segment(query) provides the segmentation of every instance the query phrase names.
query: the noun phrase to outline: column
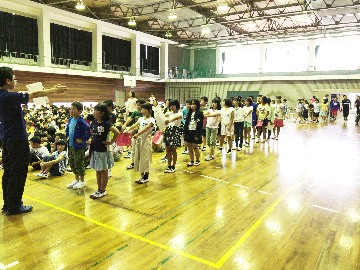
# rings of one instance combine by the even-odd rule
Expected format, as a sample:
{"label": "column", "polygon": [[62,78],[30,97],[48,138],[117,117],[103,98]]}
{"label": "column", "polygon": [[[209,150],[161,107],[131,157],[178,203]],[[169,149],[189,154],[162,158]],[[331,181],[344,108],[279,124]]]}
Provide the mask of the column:
{"label": "column", "polygon": [[223,62],[222,61],[222,49],[221,47],[217,47],[216,50],[216,74],[221,74],[222,72],[222,66]]}
{"label": "column", "polygon": [[190,49],[190,71],[193,72],[194,72],[194,49]]}
{"label": "column", "polygon": [[307,71],[314,71],[315,69],[315,39],[310,39],[309,41],[309,45],[308,66]]}
{"label": "column", "polygon": [[161,41],[160,54],[160,75],[162,79],[167,79],[168,77],[168,43],[162,42]]}
{"label": "column", "polygon": [[102,26],[101,22],[97,22],[92,30],[92,67],[93,71],[100,72],[102,69]]}
{"label": "column", "polygon": [[37,21],[38,25],[38,36],[39,58],[39,63],[41,67],[51,67],[51,60],[52,54],[50,38],[50,18],[48,9],[44,7],[42,9]]}
{"label": "column", "polygon": [[259,73],[263,73],[264,71],[265,55],[265,46],[264,44],[260,44],[259,53]]}
{"label": "column", "polygon": [[140,39],[138,35],[134,33],[131,39],[131,68],[130,72],[132,76],[140,75]]}

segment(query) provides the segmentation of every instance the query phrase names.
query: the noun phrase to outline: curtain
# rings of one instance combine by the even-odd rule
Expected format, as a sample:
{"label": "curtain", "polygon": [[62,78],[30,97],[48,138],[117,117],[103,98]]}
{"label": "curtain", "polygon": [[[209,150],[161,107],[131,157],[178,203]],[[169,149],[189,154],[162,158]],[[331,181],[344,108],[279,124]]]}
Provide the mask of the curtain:
{"label": "curtain", "polygon": [[51,31],[50,36],[52,47],[52,57],[67,59],[83,61],[90,63],[92,60],[92,33],[85,31],[72,28],[51,23],[50,30]]}
{"label": "curtain", "polygon": [[131,41],[128,41],[111,37],[106,36],[102,36],[103,63],[104,64],[108,64],[112,65],[121,66],[128,68],[131,66]]}
{"label": "curtain", "polygon": [[156,47],[148,46],[149,45],[140,44],[140,64],[141,72],[151,73],[157,75],[159,75],[160,51],[160,49]]}
{"label": "curtain", "polygon": [[38,20],[18,15],[13,15],[10,13],[0,11],[0,49],[3,55],[4,55],[6,51],[11,52],[17,52],[17,57],[20,57],[20,53],[39,55],[38,44],[38,32],[37,21]]}

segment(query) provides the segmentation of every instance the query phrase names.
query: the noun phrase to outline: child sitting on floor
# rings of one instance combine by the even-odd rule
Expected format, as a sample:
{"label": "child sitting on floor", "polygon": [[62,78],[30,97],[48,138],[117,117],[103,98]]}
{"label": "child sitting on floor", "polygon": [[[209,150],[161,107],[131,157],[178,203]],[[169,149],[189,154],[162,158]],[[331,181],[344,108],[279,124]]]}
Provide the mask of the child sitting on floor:
{"label": "child sitting on floor", "polygon": [[41,172],[35,175],[41,178],[48,178],[49,174],[52,176],[59,176],[63,175],[66,171],[67,151],[66,152],[67,144],[65,140],[60,139],[56,143],[56,151],[55,151],[50,155],[52,156],[45,156],[40,164],[41,168]]}

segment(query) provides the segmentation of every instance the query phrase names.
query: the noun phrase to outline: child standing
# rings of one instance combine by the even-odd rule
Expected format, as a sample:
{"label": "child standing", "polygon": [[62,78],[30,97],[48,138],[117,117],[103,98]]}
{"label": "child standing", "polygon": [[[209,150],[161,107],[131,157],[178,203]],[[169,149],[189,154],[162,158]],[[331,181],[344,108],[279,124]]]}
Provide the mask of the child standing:
{"label": "child standing", "polygon": [[[207,105],[208,101],[208,97],[204,96],[200,98],[200,110],[203,114],[209,109]],[[202,138],[203,144],[202,151],[206,151],[206,122],[207,120],[204,116],[202,131]],[[199,147],[200,147],[199,149],[201,148],[201,144]]]}
{"label": "child standing", "polygon": [[326,100],[327,99],[323,99],[323,103],[321,105],[320,116],[321,116],[323,121],[326,121],[327,116],[328,112],[328,106]]}
{"label": "child standing", "polygon": [[234,134],[234,108],[232,107],[232,103],[231,99],[227,98],[222,102],[224,106],[221,110],[221,136],[219,152],[221,153],[224,142],[226,136],[227,138],[228,147],[227,154],[231,154],[232,146],[232,137]]}
{"label": "child standing", "polygon": [[83,108],[82,103],[76,101],[71,104],[70,113],[71,116],[66,127],[66,135],[69,139],[69,163],[72,171],[75,175],[75,180],[70,184],[67,187],[71,189],[80,189],[86,186],[86,182],[84,178],[85,174],[85,153],[87,145],[87,141],[91,137],[90,127],[84,119],[80,116],[82,112]]}
{"label": "child standing", "polygon": [[175,170],[175,166],[177,161],[177,154],[176,149],[181,146],[181,133],[180,128],[181,120],[183,116],[182,112],[179,113],[180,105],[177,99],[173,99],[175,100],[170,100],[170,106],[171,112],[166,113],[165,116],[169,118],[165,123],[167,126],[164,133],[164,140],[166,147],[166,152],[168,164],[168,168],[163,173],[174,173],[176,169]]}
{"label": "child standing", "polygon": [[[188,113],[190,109],[191,104],[191,100],[186,100],[186,104],[185,108],[183,108],[182,112],[183,116],[182,121],[182,128],[185,124],[186,118]],[[189,154],[189,152],[187,148],[187,146],[185,143],[185,148],[183,152],[181,153],[184,154]]]}
{"label": "child standing", "polygon": [[216,98],[212,100],[212,108],[207,111],[204,115],[204,117],[207,117],[206,129],[206,133],[207,145],[209,146],[210,150],[210,154],[205,159],[205,161],[209,161],[213,159],[214,159],[214,149],[216,145],[216,141],[221,112],[221,108],[220,99]]}
{"label": "child standing", "polygon": [[257,138],[256,142],[260,142],[260,134],[262,131],[263,138],[260,143],[264,143],[266,139],[266,128],[268,124],[269,109],[269,105],[267,104],[267,100],[268,101],[266,96],[262,96],[262,103],[258,105],[257,111],[258,117],[258,121],[257,128],[258,126]]}
{"label": "child standing", "polygon": [[[109,175],[108,174],[108,170],[112,168],[115,164],[110,146],[116,141],[119,135],[119,131],[111,124],[110,119],[110,112],[107,104],[103,103],[96,105],[94,109],[94,120],[91,124],[92,142],[91,142],[93,151],[91,152],[90,167],[96,171],[98,190],[89,196],[91,197],[89,198],[96,199],[107,195],[106,190]],[[111,140],[111,131],[114,135]]]}
{"label": "child standing", "polygon": [[51,176],[59,176],[63,175],[66,171],[67,163],[67,154],[66,147],[67,149],[67,144],[65,140],[58,140],[55,145],[56,145],[56,150],[50,155],[52,156],[46,156],[43,158],[43,162],[41,162],[41,169],[42,171],[35,175],[41,178],[48,178],[50,173]]}
{"label": "child standing", "polygon": [[245,103],[246,105],[247,106],[243,108],[244,112],[244,131],[245,147],[250,147],[251,132],[252,124],[252,113],[253,111],[252,100],[249,96],[249,98],[247,98]]}
{"label": "child standing", "polygon": [[336,121],[337,115],[337,111],[340,110],[340,104],[337,99],[337,97],[334,97],[332,103],[331,101],[330,107],[332,115],[334,121]]}
{"label": "child standing", "polygon": [[150,103],[145,103],[141,105],[141,111],[142,115],[134,125],[130,127],[129,132],[133,130],[138,130],[137,134],[133,136],[134,144],[133,143],[134,165],[134,170],[141,173],[141,177],[134,182],[138,184],[143,184],[149,182],[149,175],[150,167],[152,160],[152,142],[150,137],[155,126],[155,120],[152,116],[152,107]]}
{"label": "child standing", "polygon": [[315,97],[314,104],[314,115],[313,113],[314,121],[315,123],[319,123],[319,121],[318,120],[321,108],[321,104],[320,104],[318,99],[316,98]]}
{"label": "child standing", "polygon": [[[193,99],[191,103],[190,109],[187,116],[184,128],[185,137],[185,141],[189,149],[190,161],[186,166],[200,166],[200,153],[198,147],[199,143],[201,146],[202,140],[201,136],[202,134],[202,129],[204,116],[200,109],[200,103],[198,99]],[[194,153],[195,151],[196,162],[194,162]]]}
{"label": "child standing", "polygon": [[237,150],[237,151],[241,151],[242,150],[243,140],[244,119],[244,112],[243,110],[241,101],[241,97],[236,98],[238,99],[234,99],[233,103],[234,107],[234,124],[235,142]]}
{"label": "child standing", "polygon": [[274,115],[274,136],[275,140],[278,140],[278,137],[280,132],[280,128],[284,126],[283,123],[283,119],[284,115],[283,113],[284,109],[284,105],[281,102],[281,96],[276,96],[276,101]]}

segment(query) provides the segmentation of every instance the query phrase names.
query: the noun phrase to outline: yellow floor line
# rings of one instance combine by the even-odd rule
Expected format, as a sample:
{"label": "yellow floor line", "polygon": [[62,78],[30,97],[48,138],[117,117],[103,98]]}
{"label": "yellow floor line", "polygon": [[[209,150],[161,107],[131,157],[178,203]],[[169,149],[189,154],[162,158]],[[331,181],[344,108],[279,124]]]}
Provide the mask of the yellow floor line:
{"label": "yellow floor line", "polygon": [[262,222],[275,208],[280,202],[284,200],[285,196],[287,196],[300,181],[300,180],[304,178],[302,177],[296,181],[268,210],[263,214],[247,232],[239,239],[236,243],[216,264],[216,268],[220,268],[232,255],[240,246],[251,234],[251,233],[257,229]]}
{"label": "yellow floor line", "polygon": [[180,255],[191,259],[207,265],[218,269],[217,264],[207,261],[195,256],[186,253],[172,248],[162,244],[155,242],[134,234],[130,233],[100,222],[73,212],[54,205],[37,199],[26,195],[23,195],[23,197],[27,198],[34,201],[53,208],[71,215],[91,222],[103,227],[120,233],[128,236],[142,241],[161,248],[167,250],[171,251]]}

